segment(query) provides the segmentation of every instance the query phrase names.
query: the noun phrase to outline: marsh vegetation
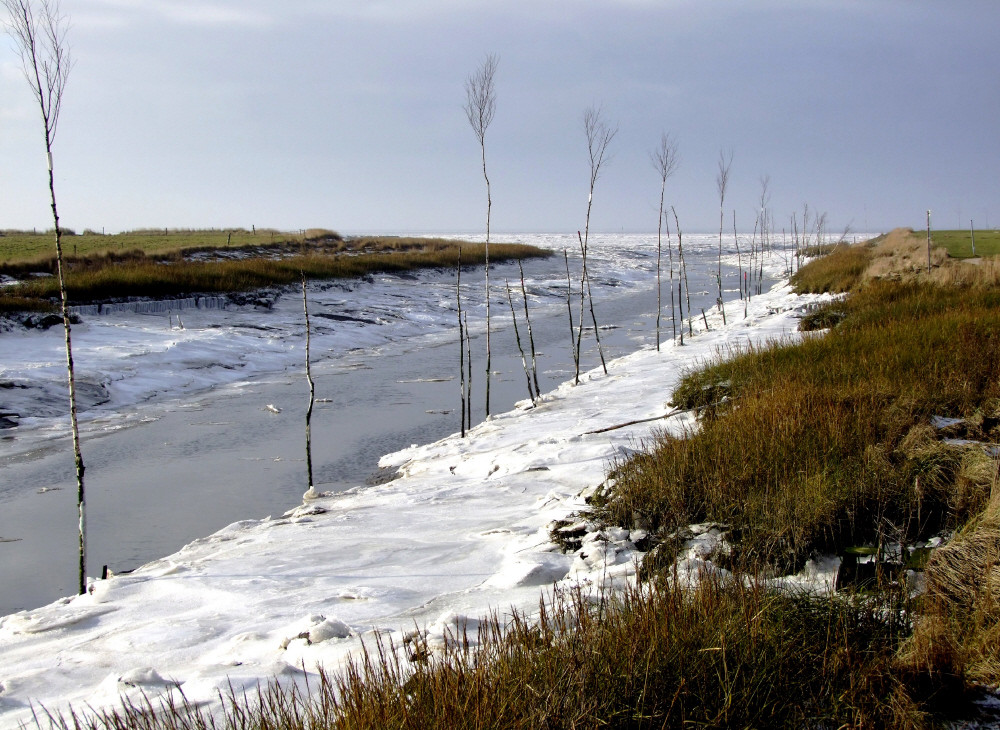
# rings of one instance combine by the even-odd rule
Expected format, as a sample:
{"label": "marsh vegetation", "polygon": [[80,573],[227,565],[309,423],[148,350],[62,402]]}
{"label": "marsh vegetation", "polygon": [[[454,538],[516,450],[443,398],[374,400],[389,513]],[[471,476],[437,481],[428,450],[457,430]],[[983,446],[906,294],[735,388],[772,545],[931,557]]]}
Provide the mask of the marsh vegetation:
{"label": "marsh vegetation", "polygon": [[[66,257],[66,286],[70,302],[76,304],[136,297],[167,298],[194,293],[247,292],[268,287],[295,285],[304,273],[308,279],[355,278],[381,272],[402,272],[425,268],[454,269],[460,252],[465,266],[485,263],[485,245],[442,239],[394,237],[360,237],[346,240],[328,231],[301,237],[294,236],[266,243],[252,242],[220,247],[213,244],[222,234],[209,231],[202,236],[190,231],[181,236],[186,245],[161,249],[161,233],[131,234],[127,237],[132,249],[90,246],[91,254]],[[57,282],[50,276],[30,276],[36,273],[49,273],[54,263],[50,258],[23,259],[10,255],[0,263],[0,273],[18,279],[18,283],[0,289],[0,311],[45,311],[58,293]],[[540,249],[519,244],[494,243],[492,253],[495,262],[550,255]]]}

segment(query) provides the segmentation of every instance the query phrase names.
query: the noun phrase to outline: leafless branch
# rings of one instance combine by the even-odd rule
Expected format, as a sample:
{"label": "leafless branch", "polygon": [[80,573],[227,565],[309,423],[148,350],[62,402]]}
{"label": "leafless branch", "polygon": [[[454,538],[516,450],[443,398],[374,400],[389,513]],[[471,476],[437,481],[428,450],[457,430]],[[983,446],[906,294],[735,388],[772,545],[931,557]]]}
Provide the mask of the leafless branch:
{"label": "leafless branch", "polygon": [[498,66],[499,60],[495,54],[488,54],[479,67],[467,80],[465,86],[467,98],[464,108],[469,122],[479,142],[483,146],[486,131],[492,122],[495,113],[496,105],[494,77]]}
{"label": "leafless branch", "polygon": [[716,184],[720,199],[720,208],[723,204],[728,186],[733,156],[732,149],[720,151],[718,163],[718,171],[716,177]]}
{"label": "leafless branch", "polygon": [[601,107],[589,107],[584,114],[584,128],[587,141],[591,172],[590,183],[590,189],[592,193],[602,165],[605,159],[607,148],[616,135],[618,130],[617,126],[611,128],[605,120],[604,121]]}
{"label": "leafless branch", "polygon": [[66,41],[68,22],[62,13],[58,0],[42,0],[39,12],[31,0],[3,0],[8,16],[7,30],[15,41],[21,57],[23,73],[39,106],[48,143],[54,142],[59,120],[64,91],[72,65],[70,51]]}
{"label": "leafless branch", "polygon": [[678,148],[677,143],[669,133],[663,133],[658,147],[653,150],[650,155],[651,161],[660,178],[663,183],[674,174],[679,163]]}

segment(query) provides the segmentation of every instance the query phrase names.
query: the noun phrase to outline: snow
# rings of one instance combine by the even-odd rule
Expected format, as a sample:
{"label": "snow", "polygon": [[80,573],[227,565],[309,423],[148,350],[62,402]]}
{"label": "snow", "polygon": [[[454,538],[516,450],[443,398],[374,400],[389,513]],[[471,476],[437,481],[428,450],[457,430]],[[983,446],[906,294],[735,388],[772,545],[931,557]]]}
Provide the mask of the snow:
{"label": "snow", "polygon": [[[641,556],[634,545],[646,532],[588,524],[579,549],[566,555],[548,539],[552,522],[569,518],[586,506],[585,497],[601,485],[611,462],[642,447],[657,428],[679,433],[694,424],[691,414],[666,415],[671,388],[686,371],[746,345],[797,338],[798,315],[817,297],[796,297],[784,283],[753,299],[744,318],[730,303],[727,327],[713,308],[707,331],[697,329],[682,348],[667,340],[659,353],[648,347],[608,363],[608,375],[598,368],[541,396],[534,407],[528,400],[473,427],[465,440],[456,435],[384,456],[379,465],[398,474],[392,481],[333,494],[310,494],[303,504],[277,517],[241,520],[131,573],[90,582],[89,593],[0,618],[0,728],[30,722],[32,704],[54,711],[115,706],[123,695],[155,697],[180,689],[190,702],[218,708],[219,697],[272,680],[301,684],[322,666],[333,670],[379,636],[405,648],[418,635],[432,652],[466,628],[472,638],[481,619],[496,610],[502,618],[514,609],[531,614],[552,589],[574,585],[616,587],[634,579]],[[695,537],[682,558],[690,572],[711,567],[712,552],[725,548],[718,527],[692,526]],[[159,345],[137,342],[130,357],[146,357],[204,332],[154,329]],[[114,397],[121,402],[123,389],[139,400],[166,386],[135,367]],[[33,360],[26,356],[23,367],[57,368],[56,352]],[[819,582],[829,578],[830,565],[810,565],[811,576]],[[201,340],[199,358],[212,359],[211,346]],[[275,338],[272,351],[284,353],[288,346]]]}

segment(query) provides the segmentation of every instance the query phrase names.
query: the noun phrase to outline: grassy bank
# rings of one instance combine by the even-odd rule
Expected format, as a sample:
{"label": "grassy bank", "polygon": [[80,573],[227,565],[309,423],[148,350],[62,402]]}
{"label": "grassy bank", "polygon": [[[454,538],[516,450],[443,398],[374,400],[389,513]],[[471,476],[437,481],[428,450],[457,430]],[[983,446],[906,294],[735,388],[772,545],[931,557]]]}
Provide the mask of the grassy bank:
{"label": "grassy bank", "polygon": [[[74,304],[134,297],[166,298],[195,293],[245,292],[272,286],[282,286],[297,282],[303,273],[309,279],[355,278],[374,273],[400,272],[429,268],[455,268],[461,251],[462,264],[477,265],[485,262],[485,246],[443,239],[368,237],[343,241],[339,237],[323,236],[315,239],[216,249],[210,245],[179,249],[168,253],[137,249],[68,257],[66,282],[69,299]],[[49,310],[58,294],[58,284],[53,276],[29,276],[30,272],[55,273],[55,259],[0,264],[0,273],[23,279],[21,283],[0,290],[0,311]],[[492,244],[489,255],[493,262],[549,255],[545,251],[521,244]]]}
{"label": "grassy bank", "polygon": [[[908,235],[864,246],[840,248],[801,269],[794,282],[801,290],[849,292],[805,318],[804,329],[829,328],[797,345],[778,344],[735,353],[683,378],[671,397],[676,406],[699,410],[700,427],[683,438],[662,435],[648,452],[614,465],[604,497],[594,501],[592,517],[633,529],[638,522],[652,534],[657,547],[646,557],[644,586],[598,602],[565,594],[535,622],[518,618],[508,625],[486,624],[478,652],[467,652],[462,641],[442,656],[411,648],[412,662],[377,644],[365,660],[344,674],[329,676],[307,697],[266,689],[259,702],[232,701],[224,728],[406,728],[930,727],[968,714],[979,683],[1000,683],[1000,502],[995,453],[982,445],[1000,440],[1000,290],[986,278],[960,287],[918,273],[907,253]],[[761,579],[799,569],[809,556],[867,548],[880,556],[873,583],[822,599],[765,590]],[[688,524],[709,521],[725,526],[733,549],[716,560],[751,577],[682,590],[671,583],[671,566]],[[175,705],[153,721],[148,707],[133,707],[97,721],[96,727],[205,727],[199,716]],[[933,535],[946,539],[923,566],[927,590],[911,596],[904,560],[886,556],[894,543],[906,555]]]}
{"label": "grassy bank", "polygon": [[[219,250],[278,245],[296,245],[326,241],[343,241],[339,233],[326,229],[311,229],[289,232],[272,229],[164,229],[142,229],[106,235],[88,229],[80,234],[65,228],[63,241],[66,255],[84,257],[138,250],[152,256],[199,250]],[[35,265],[46,262],[53,257],[54,231],[31,231],[7,229],[0,231],[0,265]]]}

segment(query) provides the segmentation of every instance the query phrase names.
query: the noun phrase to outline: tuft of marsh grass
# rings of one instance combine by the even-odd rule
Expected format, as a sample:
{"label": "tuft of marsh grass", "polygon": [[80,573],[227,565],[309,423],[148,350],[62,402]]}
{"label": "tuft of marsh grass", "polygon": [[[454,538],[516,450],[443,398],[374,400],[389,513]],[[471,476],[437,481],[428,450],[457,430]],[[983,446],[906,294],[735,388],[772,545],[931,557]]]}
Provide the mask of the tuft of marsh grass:
{"label": "tuft of marsh grass", "polygon": [[629,589],[614,598],[589,599],[577,592],[560,594],[553,605],[543,605],[536,620],[518,614],[505,623],[495,617],[482,625],[472,651],[465,635],[454,636],[448,650],[412,664],[391,646],[379,642],[342,674],[323,673],[307,694],[270,687],[248,697],[230,697],[223,718],[213,725],[205,715],[178,701],[159,708],[147,701],[106,713],[79,727],[110,728],[425,728],[768,727],[905,727],[925,718],[926,697],[913,698],[906,690],[913,677],[891,660],[909,633],[903,605],[774,594],[753,583],[706,581],[693,592],[663,585]]}

